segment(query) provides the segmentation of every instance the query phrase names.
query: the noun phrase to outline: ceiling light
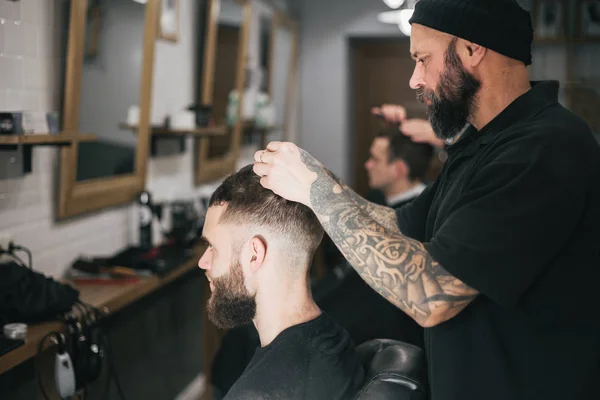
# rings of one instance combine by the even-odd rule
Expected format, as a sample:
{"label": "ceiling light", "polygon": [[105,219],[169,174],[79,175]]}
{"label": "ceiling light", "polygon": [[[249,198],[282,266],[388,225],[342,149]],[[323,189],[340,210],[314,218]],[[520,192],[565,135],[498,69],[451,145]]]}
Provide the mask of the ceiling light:
{"label": "ceiling light", "polygon": [[406,36],[410,36],[411,34],[411,25],[409,21],[413,14],[414,10],[415,9],[404,9],[399,12],[399,21],[398,25],[400,29]]}
{"label": "ceiling light", "polygon": [[379,22],[383,23],[394,24],[399,24],[401,20],[401,13],[402,9],[397,11],[388,11],[379,13],[377,18]]}
{"label": "ceiling light", "polygon": [[400,7],[405,1],[406,0],[383,0],[385,4],[389,7],[393,9],[396,9]]}

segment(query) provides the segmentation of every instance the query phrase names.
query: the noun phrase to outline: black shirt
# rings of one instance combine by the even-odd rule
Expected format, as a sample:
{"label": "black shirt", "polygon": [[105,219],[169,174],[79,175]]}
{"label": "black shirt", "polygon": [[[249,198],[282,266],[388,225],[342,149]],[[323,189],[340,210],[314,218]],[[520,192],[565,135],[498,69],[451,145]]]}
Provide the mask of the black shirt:
{"label": "black shirt", "polygon": [[410,204],[397,212],[399,228],[405,235],[423,242],[430,255],[454,276],[480,292],[479,296],[455,317],[424,332],[433,400],[600,399],[600,310],[596,294],[600,265],[600,149],[586,123],[557,103],[558,85],[555,81],[536,84],[480,131],[470,127],[458,142],[447,149],[449,157],[437,181]]}
{"label": "black shirt", "polygon": [[319,317],[305,323],[293,326],[283,331],[268,345],[258,349],[243,374],[230,390],[224,399],[239,399],[256,400],[260,399],[313,400],[325,400],[350,399],[359,389],[363,379],[364,373],[353,344],[347,332],[323,312]]}

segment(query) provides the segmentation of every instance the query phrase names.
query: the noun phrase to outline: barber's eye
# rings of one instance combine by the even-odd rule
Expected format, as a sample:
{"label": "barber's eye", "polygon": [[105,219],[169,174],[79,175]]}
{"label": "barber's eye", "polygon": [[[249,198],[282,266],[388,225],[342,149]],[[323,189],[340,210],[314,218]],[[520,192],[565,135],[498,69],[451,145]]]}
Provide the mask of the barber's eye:
{"label": "barber's eye", "polygon": [[420,58],[416,61],[419,63],[424,63],[424,58]]}

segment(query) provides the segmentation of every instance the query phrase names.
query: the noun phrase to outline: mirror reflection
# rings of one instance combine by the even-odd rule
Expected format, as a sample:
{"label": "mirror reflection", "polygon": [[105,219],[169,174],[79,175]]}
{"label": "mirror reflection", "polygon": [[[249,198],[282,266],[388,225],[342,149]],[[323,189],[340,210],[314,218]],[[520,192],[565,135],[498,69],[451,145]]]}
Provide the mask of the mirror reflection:
{"label": "mirror reflection", "polygon": [[227,125],[229,129],[226,135],[209,139],[201,139],[209,142],[208,158],[226,155],[231,147],[233,130],[237,117],[237,110],[238,100],[235,92],[240,41],[240,34],[243,22],[243,6],[234,0],[221,0],[218,22],[213,87],[212,117],[215,125]]}
{"label": "mirror reflection", "polygon": [[91,0],[88,5],[81,82],[81,89],[79,123],[79,131],[94,133],[98,138],[97,142],[80,143],[78,147],[77,181],[131,174],[135,171],[137,132],[136,127],[139,121],[139,102],[142,67],[145,12],[145,5],[132,0]]}
{"label": "mirror reflection", "polygon": [[246,135],[252,143],[264,147],[266,138],[275,122],[276,109],[273,107],[271,95],[271,84],[270,80],[272,57],[272,14],[261,13],[258,17],[258,59],[256,63],[251,63],[249,68],[246,93],[245,94],[247,101],[244,102],[244,107],[249,107],[249,110],[244,109]]}
{"label": "mirror reflection", "polygon": [[275,110],[274,123],[274,130],[272,134],[271,140],[283,140],[289,137],[286,132],[287,126],[288,111],[290,106],[289,101],[291,94],[290,83],[293,66],[294,48],[294,36],[292,30],[283,25],[279,25],[275,35],[273,47],[273,69],[271,77],[271,83],[272,87],[270,91],[273,105]]}

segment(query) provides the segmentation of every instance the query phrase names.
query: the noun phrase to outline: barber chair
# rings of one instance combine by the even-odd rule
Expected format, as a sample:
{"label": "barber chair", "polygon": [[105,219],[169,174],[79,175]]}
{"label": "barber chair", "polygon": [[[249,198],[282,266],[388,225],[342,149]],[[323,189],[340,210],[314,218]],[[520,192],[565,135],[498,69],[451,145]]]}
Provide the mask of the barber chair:
{"label": "barber chair", "polygon": [[426,362],[424,353],[419,347],[403,342],[387,339],[374,339],[359,345],[356,350],[365,370],[365,379],[359,391],[353,399],[358,400],[427,400],[426,379]]}

